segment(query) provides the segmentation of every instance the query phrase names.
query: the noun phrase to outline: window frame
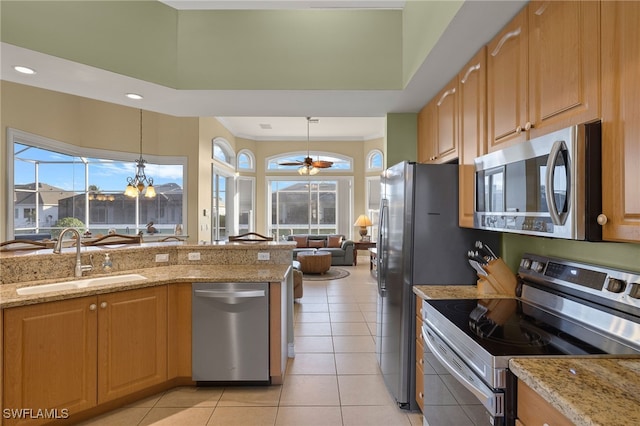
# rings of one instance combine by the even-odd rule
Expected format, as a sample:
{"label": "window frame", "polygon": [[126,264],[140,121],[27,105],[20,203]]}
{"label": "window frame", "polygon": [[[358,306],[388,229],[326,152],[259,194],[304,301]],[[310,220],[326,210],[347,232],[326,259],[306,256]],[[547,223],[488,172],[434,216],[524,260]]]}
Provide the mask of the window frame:
{"label": "window frame", "polygon": [[[366,159],[366,171],[369,172],[378,171],[382,171],[384,167],[384,156],[381,150],[377,149],[374,149],[368,152]],[[380,156],[381,164],[380,166],[374,166],[373,167],[372,162],[375,156],[379,155]]]}
{"label": "window frame", "polygon": [[[13,146],[17,143],[72,156],[95,158],[123,162],[130,162],[132,166],[130,175],[134,175],[132,156],[140,155],[137,153],[113,151],[95,148],[77,146],[51,138],[38,135],[13,128],[7,128],[6,141],[6,151],[7,155],[5,164],[7,177],[7,188],[8,192],[6,208],[7,221],[6,226],[6,234],[8,240],[14,239],[15,234],[14,205],[12,194],[15,187],[14,172],[15,151]],[[145,154],[144,158],[150,163],[159,165],[168,164],[182,166],[182,188],[183,194],[182,217],[182,225],[184,229],[188,229],[188,217],[187,213],[188,199],[187,174],[188,166],[188,158],[184,156],[162,156]],[[122,183],[123,192],[126,185],[126,176],[124,176]],[[88,183],[85,191],[89,192]],[[136,216],[136,222],[140,217]],[[140,228],[145,224],[139,224]]]}
{"label": "window frame", "polygon": [[[238,171],[247,172],[255,172],[255,168],[256,162],[253,152],[246,148],[239,151],[236,156],[236,166]],[[241,167],[239,159],[242,155],[246,155],[249,159],[250,167]]]}

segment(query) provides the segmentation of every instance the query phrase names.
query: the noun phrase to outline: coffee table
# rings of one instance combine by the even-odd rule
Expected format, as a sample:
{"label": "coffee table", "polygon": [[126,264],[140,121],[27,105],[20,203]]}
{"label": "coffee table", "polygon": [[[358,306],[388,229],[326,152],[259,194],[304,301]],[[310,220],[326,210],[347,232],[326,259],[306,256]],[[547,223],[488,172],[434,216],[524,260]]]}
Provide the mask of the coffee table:
{"label": "coffee table", "polygon": [[306,273],[323,274],[329,270],[331,266],[331,253],[327,252],[318,251],[314,252],[299,252],[296,258],[300,263],[302,272]]}

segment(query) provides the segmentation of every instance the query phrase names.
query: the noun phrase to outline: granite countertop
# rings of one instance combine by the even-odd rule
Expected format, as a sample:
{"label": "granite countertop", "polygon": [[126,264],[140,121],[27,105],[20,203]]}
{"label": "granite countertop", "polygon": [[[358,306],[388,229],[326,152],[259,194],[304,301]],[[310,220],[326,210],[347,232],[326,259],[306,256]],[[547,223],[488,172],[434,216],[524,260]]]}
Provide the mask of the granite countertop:
{"label": "granite countertop", "polygon": [[634,358],[515,358],[509,361],[509,369],[520,379],[571,421],[578,426],[606,425],[610,426],[640,424],[640,359]]}
{"label": "granite countertop", "polygon": [[137,280],[114,284],[108,284],[86,288],[69,290],[55,291],[31,295],[17,295],[17,288],[66,281],[70,279],[44,280],[0,285],[0,308],[6,308],[93,295],[173,283],[190,282],[279,282],[284,279],[290,266],[285,264],[237,265],[230,265],[175,265],[123,271],[117,273],[94,275],[85,278],[93,278],[126,274],[140,274],[147,278],[146,280]]}
{"label": "granite countertop", "polygon": [[487,294],[481,293],[476,285],[416,285],[412,287],[415,294],[423,299],[476,299],[499,298],[511,298],[514,296],[497,294]]}

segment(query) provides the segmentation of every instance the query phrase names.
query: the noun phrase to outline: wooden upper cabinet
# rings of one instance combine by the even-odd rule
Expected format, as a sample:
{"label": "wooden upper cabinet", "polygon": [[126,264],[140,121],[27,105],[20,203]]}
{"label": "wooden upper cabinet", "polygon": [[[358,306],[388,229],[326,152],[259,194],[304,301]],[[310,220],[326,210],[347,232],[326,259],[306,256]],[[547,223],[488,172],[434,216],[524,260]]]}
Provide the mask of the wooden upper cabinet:
{"label": "wooden upper cabinet", "polygon": [[528,73],[528,5],[487,45],[487,109],[488,151],[494,151],[526,140],[526,133],[525,129],[528,117],[527,89]]}
{"label": "wooden upper cabinet", "polygon": [[604,95],[602,105],[602,150],[603,172],[602,176],[603,196],[603,214],[608,218],[603,227],[603,238],[607,240],[640,242],[640,169],[637,164],[640,159],[640,50],[640,2],[617,2],[602,2],[602,91]]}
{"label": "wooden upper cabinet", "polygon": [[[69,416],[96,405],[96,360],[97,342],[96,327],[98,315],[95,296],[75,299],[4,309],[4,365],[8,367],[4,369],[4,407],[16,409],[24,408],[59,409],[58,413],[62,416],[62,409],[68,409]],[[47,423],[47,419],[4,419],[4,425],[22,424],[31,425]]]}
{"label": "wooden upper cabinet", "polygon": [[435,116],[435,155],[430,161],[437,163],[445,163],[457,159],[458,155],[458,78],[456,75],[453,80],[447,84],[433,100],[435,103],[433,107]]}
{"label": "wooden upper cabinet", "polygon": [[98,325],[98,402],[101,403],[128,395],[156,384],[163,383],[167,377],[167,285],[100,295],[98,299],[99,318]]}
{"label": "wooden upper cabinet", "polygon": [[423,163],[427,163],[433,161],[431,160],[435,155],[435,143],[434,104],[431,102],[424,106],[418,115],[417,134],[418,132],[418,162]]}
{"label": "wooden upper cabinet", "polygon": [[488,45],[487,68],[488,137],[488,150],[493,151],[569,126],[600,118],[600,74],[599,70],[600,20],[600,2],[590,1],[531,1]]}
{"label": "wooden upper cabinet", "polygon": [[528,5],[529,28],[529,121],[532,126],[529,134],[530,138],[572,125],[600,118],[600,83],[599,72],[600,56],[598,47],[600,42],[600,1],[533,1]]}
{"label": "wooden upper cabinet", "polygon": [[475,175],[475,158],[485,154],[487,149],[486,122],[486,49],[483,47],[459,73],[459,93],[458,97],[459,109],[458,119],[459,123],[458,151],[459,163],[459,226],[464,227],[473,227]]}

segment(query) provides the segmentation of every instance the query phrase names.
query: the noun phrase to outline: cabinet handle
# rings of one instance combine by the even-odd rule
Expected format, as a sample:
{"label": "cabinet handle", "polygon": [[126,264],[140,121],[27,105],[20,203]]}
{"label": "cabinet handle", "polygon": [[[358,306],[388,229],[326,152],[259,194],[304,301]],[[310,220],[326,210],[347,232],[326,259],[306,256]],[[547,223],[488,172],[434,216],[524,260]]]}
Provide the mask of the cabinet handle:
{"label": "cabinet handle", "polygon": [[534,127],[532,123],[531,122],[527,122],[524,127],[525,132],[526,131],[530,131],[529,130]]}
{"label": "cabinet handle", "polygon": [[97,309],[97,305],[95,304],[90,304],[89,309],[89,310],[94,311]]}
{"label": "cabinet handle", "polygon": [[549,5],[550,1],[546,1],[541,4],[541,6],[536,10],[534,11],[535,15],[540,16],[544,13]]}
{"label": "cabinet handle", "polygon": [[597,217],[597,223],[602,226],[606,224],[608,221],[608,219],[606,215],[604,214],[599,214]]}
{"label": "cabinet handle", "polygon": [[101,308],[103,309],[107,307],[107,302],[102,302],[100,305]]}
{"label": "cabinet handle", "polygon": [[516,134],[521,134],[522,132],[522,128],[521,126],[517,126],[517,128],[515,130]]}
{"label": "cabinet handle", "polygon": [[423,399],[424,398],[424,394],[421,392],[419,392],[418,395],[420,399]]}
{"label": "cabinet handle", "polygon": [[419,361],[419,363],[421,366],[424,365],[424,359],[421,358]]}
{"label": "cabinet handle", "polygon": [[462,84],[465,84],[468,78],[472,72],[480,70],[481,66],[479,62],[478,64],[472,66],[468,68],[468,69],[461,81]]}
{"label": "cabinet handle", "polygon": [[447,96],[455,94],[456,90],[457,89],[453,88],[449,90],[448,90],[444,93],[443,94],[437,103],[438,108],[442,104],[444,100]]}
{"label": "cabinet handle", "polygon": [[499,52],[503,46],[509,39],[519,36],[521,33],[521,28],[519,27],[513,31],[506,33],[501,39],[498,43],[494,50],[491,52],[491,56],[496,56]]}

